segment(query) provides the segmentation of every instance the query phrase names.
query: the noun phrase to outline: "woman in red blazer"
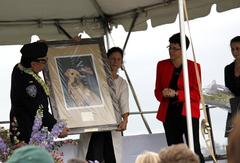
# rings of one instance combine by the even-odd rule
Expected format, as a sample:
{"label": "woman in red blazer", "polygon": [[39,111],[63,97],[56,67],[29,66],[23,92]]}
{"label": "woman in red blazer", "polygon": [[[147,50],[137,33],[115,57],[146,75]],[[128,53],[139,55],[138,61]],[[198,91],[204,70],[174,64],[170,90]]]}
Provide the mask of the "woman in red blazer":
{"label": "woman in red blazer", "polygon": [[[180,32],[170,37],[169,41],[170,43],[169,47],[169,51],[170,59],[159,61],[157,65],[157,69],[155,91],[155,96],[160,103],[157,115],[157,119],[163,122],[165,132],[168,145],[184,143],[183,134],[188,143],[186,115],[185,99],[184,94],[184,87],[182,65],[182,53],[181,49]],[[201,163],[203,163],[204,159],[200,149],[199,136],[199,127],[200,107],[199,109],[200,101],[200,95],[197,80],[195,69],[193,61],[188,60],[189,85],[190,91],[190,98],[193,127],[194,145],[194,150],[199,156]],[[189,43],[188,38],[186,36],[186,44],[188,49]],[[200,65],[197,63],[199,71],[200,73]]]}

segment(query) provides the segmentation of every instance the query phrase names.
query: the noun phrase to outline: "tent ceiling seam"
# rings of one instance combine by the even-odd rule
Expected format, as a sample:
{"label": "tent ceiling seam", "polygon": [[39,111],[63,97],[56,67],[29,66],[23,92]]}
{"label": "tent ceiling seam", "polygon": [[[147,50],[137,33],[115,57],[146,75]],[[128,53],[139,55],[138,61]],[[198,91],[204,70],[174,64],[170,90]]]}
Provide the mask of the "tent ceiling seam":
{"label": "tent ceiling seam", "polygon": [[41,20],[42,24],[49,23],[50,23],[54,24],[56,20],[57,21],[62,23],[66,23],[68,21],[97,21],[95,20],[101,21],[101,19],[102,19],[107,22],[108,22],[113,19],[127,15],[135,15],[135,13],[144,13],[150,10],[152,10],[156,8],[161,7],[168,5],[173,1],[177,1],[175,0],[165,0],[162,2],[146,6],[137,8],[111,15],[108,15],[104,13],[98,3],[94,0],[91,1],[94,3],[96,9],[100,15],[101,16],[95,17],[84,17],[78,18],[64,19],[38,19],[20,20],[15,20],[7,21],[9,20],[1,21],[0,20],[0,25],[7,24],[16,23],[20,23],[39,22],[39,20]]}
{"label": "tent ceiling seam", "polygon": [[35,24],[39,24],[40,21],[42,25],[43,24],[53,24],[57,22],[66,23],[68,23],[85,22],[83,21],[88,22],[92,22],[90,21],[95,22],[100,21],[100,18],[98,17],[90,18],[82,17],[84,18],[80,18],[66,19],[39,19],[25,20],[21,20],[5,21],[0,21],[0,25],[4,25],[4,24],[8,25],[15,24],[26,24],[30,23]]}
{"label": "tent ceiling seam", "polygon": [[175,0],[165,0],[162,2],[154,4],[141,7],[140,7],[126,11],[118,13],[111,15],[108,16],[112,19],[115,19],[121,17],[123,17],[127,15],[131,15],[136,13],[136,12],[140,13],[144,13],[151,10],[162,7],[170,5],[173,1],[177,1]]}

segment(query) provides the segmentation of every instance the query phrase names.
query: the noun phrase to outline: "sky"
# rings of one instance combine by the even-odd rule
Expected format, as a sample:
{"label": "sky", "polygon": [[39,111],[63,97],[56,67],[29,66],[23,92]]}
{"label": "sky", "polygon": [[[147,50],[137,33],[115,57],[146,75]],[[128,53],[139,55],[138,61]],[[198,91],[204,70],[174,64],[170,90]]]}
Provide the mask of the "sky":
{"label": "sky", "polygon": [[[224,85],[224,67],[234,60],[231,54],[229,43],[232,38],[240,34],[240,23],[239,18],[240,12],[240,8],[221,13],[216,13],[214,5],[212,11],[209,16],[190,21],[190,27],[193,44],[197,60],[201,65],[203,87],[207,87],[214,79],[219,84]],[[156,111],[159,104],[154,95],[155,78],[157,61],[168,58],[168,39],[173,34],[179,32],[179,25],[177,20],[175,23],[159,26],[154,28],[150,27],[152,22],[148,21],[149,26],[147,31],[133,32],[130,37],[129,42],[126,48],[124,60],[124,64],[132,82],[142,109],[144,111]],[[1,83],[0,88],[1,92],[0,96],[1,106],[0,121],[7,121],[10,108],[10,93],[11,72],[14,65],[19,62],[21,55],[19,51],[22,45],[16,45],[14,46],[0,46],[0,51],[3,56],[0,61]],[[218,144],[222,145],[226,144],[226,140],[223,135],[224,135],[225,123],[227,112],[220,108],[215,108],[211,110],[211,115],[213,126],[215,140]],[[129,119],[128,129],[125,133],[125,135],[129,135],[147,133],[146,129],[143,124],[139,116],[135,115],[131,115]],[[123,47],[127,34],[121,26],[113,30],[111,46],[116,46]],[[153,132],[163,132],[162,124],[155,119],[156,114],[149,114],[145,116]],[[130,100],[130,112],[138,111],[136,105],[131,95]],[[187,57],[191,59],[192,55],[190,48],[187,52]],[[119,74],[124,77],[124,73],[120,70]],[[189,34],[186,29],[187,36],[189,36]]]}

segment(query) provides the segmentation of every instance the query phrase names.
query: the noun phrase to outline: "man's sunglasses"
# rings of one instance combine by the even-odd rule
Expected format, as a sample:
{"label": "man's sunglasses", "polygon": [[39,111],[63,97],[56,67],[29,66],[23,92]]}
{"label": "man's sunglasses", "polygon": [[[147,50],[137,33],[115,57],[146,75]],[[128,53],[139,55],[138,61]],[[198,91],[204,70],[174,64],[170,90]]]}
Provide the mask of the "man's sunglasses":
{"label": "man's sunglasses", "polygon": [[45,64],[47,63],[47,59],[37,59],[33,61],[40,63]]}

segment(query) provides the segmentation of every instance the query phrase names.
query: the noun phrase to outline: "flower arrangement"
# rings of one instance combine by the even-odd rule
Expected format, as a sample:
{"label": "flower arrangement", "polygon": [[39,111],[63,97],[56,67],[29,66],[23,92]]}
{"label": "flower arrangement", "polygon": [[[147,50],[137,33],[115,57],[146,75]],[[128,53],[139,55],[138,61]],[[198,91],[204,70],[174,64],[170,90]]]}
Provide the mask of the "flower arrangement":
{"label": "flower arrangement", "polygon": [[[64,122],[60,121],[55,124],[52,129],[50,133],[47,128],[48,127],[42,127],[43,110],[42,110],[41,106],[37,111],[32,129],[32,132],[29,144],[34,145],[35,145],[46,148],[50,153],[54,159],[55,163],[64,163],[63,158],[63,153],[59,150],[62,145],[67,144],[73,144],[78,143],[76,141],[68,140],[66,140],[62,142],[54,141],[60,134],[65,127],[66,125]],[[2,127],[0,127],[0,163],[2,160],[2,162],[6,161],[11,154],[14,149],[14,147],[11,142],[9,130],[5,129]]]}
{"label": "flower arrangement", "polygon": [[63,153],[59,151],[59,147],[61,146],[57,146],[57,148],[55,148],[55,143],[54,139],[58,138],[58,137],[63,130],[66,126],[66,124],[62,121],[59,122],[54,125],[51,131],[52,132],[48,132],[48,128],[46,127],[42,127],[43,109],[40,107],[37,111],[32,129],[32,132],[29,144],[35,145],[46,148],[52,155],[55,161],[55,163],[63,163]]}
{"label": "flower arrangement", "polygon": [[[0,161],[5,161],[7,159],[10,152],[10,148],[6,145],[6,143],[10,144],[11,144],[10,141],[9,134],[8,130],[7,130],[2,127],[0,127]],[[6,142],[5,141],[6,139]]]}

